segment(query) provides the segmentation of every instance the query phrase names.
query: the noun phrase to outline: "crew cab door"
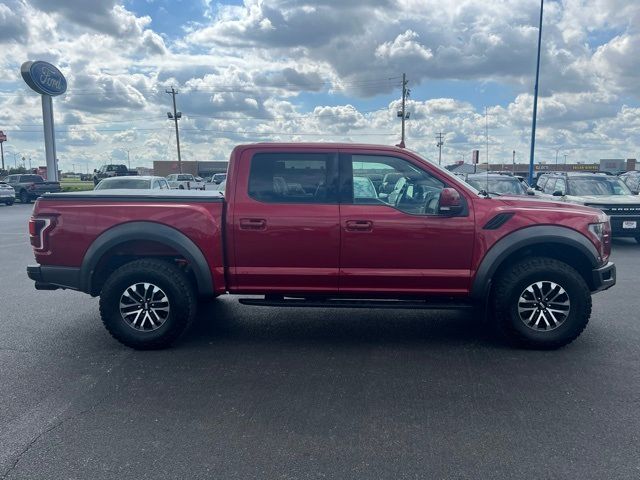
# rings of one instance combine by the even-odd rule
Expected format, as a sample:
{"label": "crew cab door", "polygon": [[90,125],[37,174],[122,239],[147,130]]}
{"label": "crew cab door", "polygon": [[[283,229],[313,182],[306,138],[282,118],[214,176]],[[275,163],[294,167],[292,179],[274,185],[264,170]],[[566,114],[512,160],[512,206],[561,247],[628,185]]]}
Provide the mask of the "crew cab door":
{"label": "crew cab door", "polygon": [[[473,213],[461,190],[461,198],[465,202],[463,211],[455,215],[439,214],[439,198],[443,188],[451,186],[446,175],[436,169],[429,171],[427,166],[411,157],[370,154],[340,154],[341,231],[340,294],[378,294],[387,295],[466,294],[470,289],[471,265],[474,236]],[[396,178],[395,184],[385,189],[381,187],[377,189],[371,178]]]}
{"label": "crew cab door", "polygon": [[269,150],[263,152],[246,150],[239,159],[240,165],[236,165],[233,195],[229,200],[231,218],[230,265],[230,290],[245,293],[338,293],[340,235],[337,190],[337,153],[328,151],[280,152]]}

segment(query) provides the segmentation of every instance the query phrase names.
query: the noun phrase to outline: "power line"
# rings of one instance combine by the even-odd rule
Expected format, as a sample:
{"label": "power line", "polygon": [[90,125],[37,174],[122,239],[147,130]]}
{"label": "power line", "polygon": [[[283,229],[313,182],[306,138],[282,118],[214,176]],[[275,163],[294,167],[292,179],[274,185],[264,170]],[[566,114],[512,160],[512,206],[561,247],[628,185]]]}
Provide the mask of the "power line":
{"label": "power line", "polygon": [[[192,90],[187,90],[183,89],[183,93],[188,94],[209,93],[255,93],[256,90],[263,89],[286,89],[297,88],[305,90],[318,87],[329,86],[335,90],[343,90],[349,87],[376,88],[382,86],[395,86],[397,82],[392,81],[399,77],[391,77],[386,79],[376,79],[348,82],[337,82],[333,81],[313,82],[304,83],[300,84],[288,82],[265,84],[242,85],[234,84],[224,84],[204,86],[205,88],[196,88]],[[66,94],[75,95],[83,95],[110,94],[119,93],[126,88],[133,88],[137,93],[158,94],[162,94],[162,86],[146,88],[135,87],[124,83],[121,88],[95,89],[68,89]],[[29,95],[29,91],[25,89],[20,89],[12,92],[0,92],[0,97],[15,97]]]}
{"label": "power line", "polygon": [[[343,116],[346,112],[334,113],[317,113],[310,112],[298,115],[286,116],[220,116],[201,114],[189,114],[184,116],[187,118],[201,118],[217,120],[284,120],[313,118],[334,117]],[[107,120],[91,122],[82,122],[58,123],[57,126],[71,126],[94,125],[117,123],[130,123],[146,121],[152,122],[161,120],[161,118],[153,118],[147,116],[132,119],[120,120]],[[362,111],[354,109],[353,112],[357,114],[365,114],[389,111],[387,107],[378,109]],[[10,124],[10,126],[17,127],[42,127],[42,124]],[[336,106],[325,106],[329,108]]]}

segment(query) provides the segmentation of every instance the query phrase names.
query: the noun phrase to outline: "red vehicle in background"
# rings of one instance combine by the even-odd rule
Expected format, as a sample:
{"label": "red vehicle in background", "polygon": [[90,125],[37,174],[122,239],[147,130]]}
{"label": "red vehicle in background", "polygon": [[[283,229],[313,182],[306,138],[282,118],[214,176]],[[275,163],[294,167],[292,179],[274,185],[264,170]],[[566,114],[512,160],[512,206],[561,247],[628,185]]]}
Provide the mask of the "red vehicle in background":
{"label": "red vehicle in background", "polygon": [[610,261],[610,224],[601,210],[522,197],[494,196],[476,189],[410,151],[396,147],[342,144],[256,144],[236,147],[231,155],[225,197],[197,191],[163,191],[142,194],[130,191],[89,192],[45,195],[35,206],[29,228],[37,264],[27,269],[37,289],[70,288],[100,297],[100,312],[105,326],[116,339],[134,348],[161,348],[173,342],[195,318],[199,299],[228,294],[263,296],[239,299],[243,304],[269,306],[439,309],[474,308],[479,319],[486,313],[517,344],[540,348],[557,348],[574,340],[585,329],[591,313],[591,294],[615,285],[615,267]]}

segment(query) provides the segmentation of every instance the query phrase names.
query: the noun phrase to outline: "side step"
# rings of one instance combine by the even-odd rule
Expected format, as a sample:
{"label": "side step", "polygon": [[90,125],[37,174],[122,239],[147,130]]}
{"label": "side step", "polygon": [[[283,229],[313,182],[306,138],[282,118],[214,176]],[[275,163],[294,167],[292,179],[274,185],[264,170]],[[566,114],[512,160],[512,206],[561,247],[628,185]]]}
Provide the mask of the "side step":
{"label": "side step", "polygon": [[432,301],[424,300],[388,300],[366,299],[304,299],[284,298],[280,297],[265,299],[242,298],[238,300],[242,305],[255,306],[286,307],[313,308],[360,308],[383,309],[418,309],[441,310],[456,310],[473,308],[477,306],[469,302],[464,302],[459,300],[451,301],[436,300]]}

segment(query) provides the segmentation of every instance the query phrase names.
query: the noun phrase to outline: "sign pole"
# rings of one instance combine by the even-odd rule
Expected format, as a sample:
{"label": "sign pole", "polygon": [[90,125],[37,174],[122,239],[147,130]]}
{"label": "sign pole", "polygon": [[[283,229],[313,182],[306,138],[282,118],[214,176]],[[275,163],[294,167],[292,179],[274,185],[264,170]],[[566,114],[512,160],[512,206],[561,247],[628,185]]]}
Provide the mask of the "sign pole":
{"label": "sign pole", "polygon": [[2,160],[2,169],[4,172],[5,168],[4,154],[3,147],[3,141],[0,141],[0,149]]}
{"label": "sign pole", "polygon": [[48,95],[41,95],[42,102],[45,148],[47,171],[47,181],[58,181],[58,174],[56,162],[56,154],[54,130],[54,124],[52,102],[52,97]]}
{"label": "sign pole", "polygon": [[67,88],[67,82],[63,74],[54,66],[46,62],[40,61],[27,61],[22,64],[20,69],[22,77],[30,88],[41,95],[43,118],[45,149],[47,169],[47,180],[52,181],[59,181],[58,172],[55,143],[52,97],[63,94]]}

